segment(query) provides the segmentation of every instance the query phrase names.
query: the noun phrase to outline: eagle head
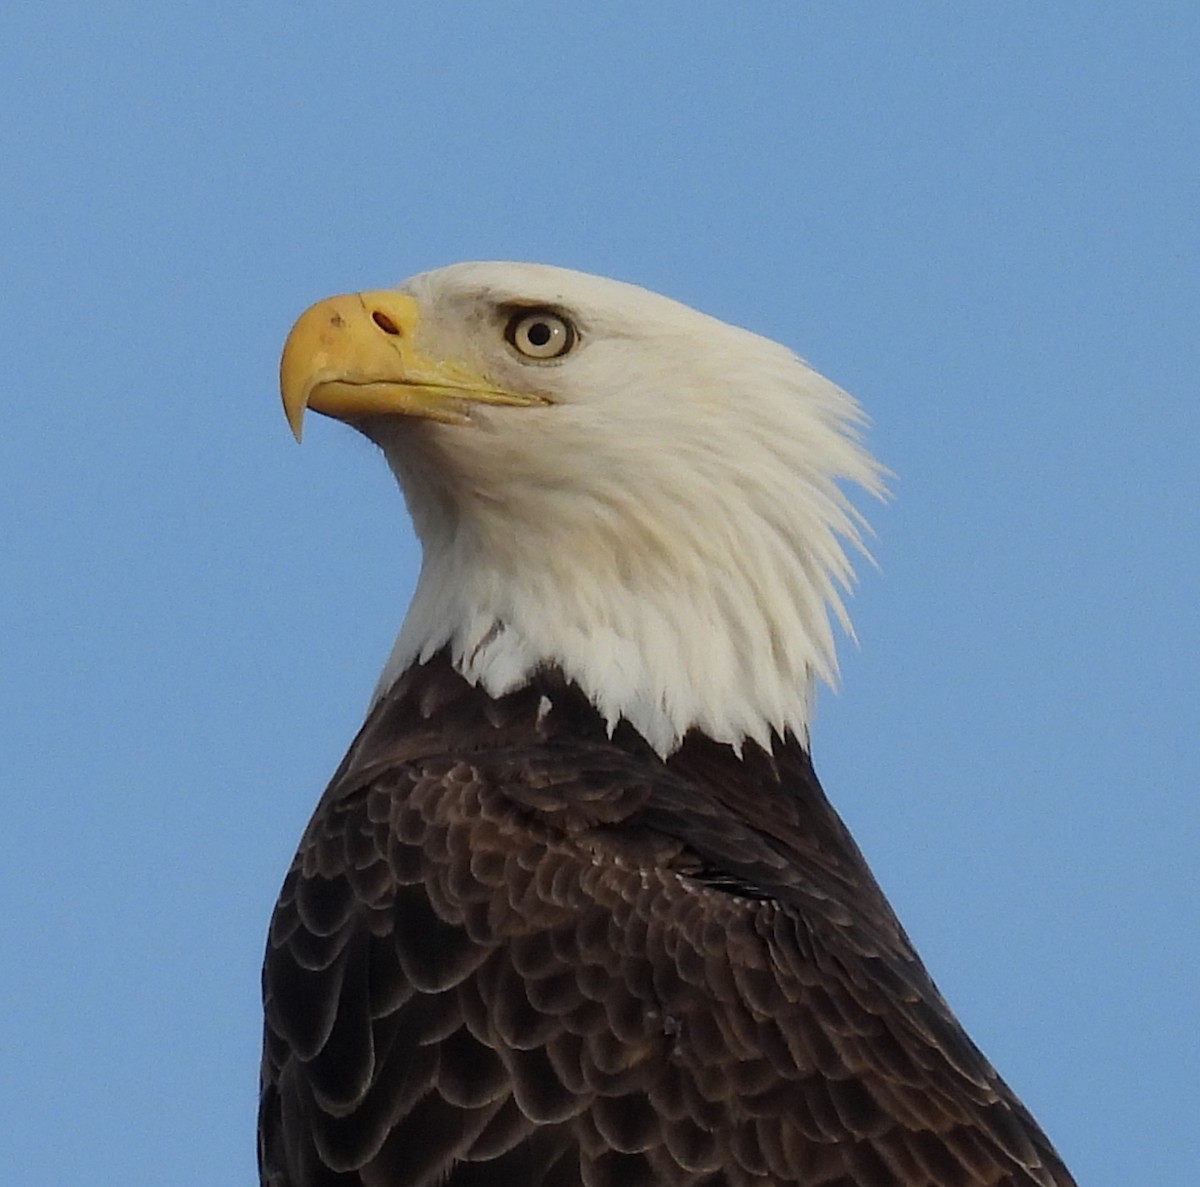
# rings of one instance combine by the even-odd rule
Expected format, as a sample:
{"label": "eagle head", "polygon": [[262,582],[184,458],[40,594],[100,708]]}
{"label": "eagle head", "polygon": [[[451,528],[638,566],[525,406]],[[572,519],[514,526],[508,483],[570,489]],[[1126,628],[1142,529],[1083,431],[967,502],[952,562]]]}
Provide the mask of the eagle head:
{"label": "eagle head", "polygon": [[351,424],[381,447],[401,487],[424,552],[420,578],[378,692],[382,695],[404,670],[446,648],[462,675],[497,697],[522,685],[540,668],[552,665],[581,687],[610,725],[626,719],[665,757],[691,728],[736,747],[749,738],[769,748],[774,734],[806,736],[814,682],[837,674],[831,614],[848,630],[842,596],[853,577],[845,546],[861,551],[864,523],[843,492],[846,481],[881,494],[882,472],[859,440],[864,418],[855,401],[783,346],[635,286],[544,265],[468,262],[417,275],[395,289],[329,298],[303,313],[287,339],[280,370],[285,411],[297,438],[308,407]]}

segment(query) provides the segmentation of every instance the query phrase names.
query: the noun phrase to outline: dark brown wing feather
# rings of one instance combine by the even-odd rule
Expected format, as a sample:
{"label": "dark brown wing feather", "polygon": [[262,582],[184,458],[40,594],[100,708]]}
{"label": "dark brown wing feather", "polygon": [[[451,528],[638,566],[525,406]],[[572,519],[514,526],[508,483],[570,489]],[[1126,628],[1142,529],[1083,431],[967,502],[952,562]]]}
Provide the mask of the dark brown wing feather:
{"label": "dark brown wing feather", "polygon": [[1068,1187],[1073,1182],[1044,1135],[963,1032],[937,992],[795,740],[780,740],[772,757],[751,745],[743,756],[695,735],[666,763],[623,726],[611,740],[582,696],[552,675],[498,702],[469,687],[441,658],[410,673],[372,714],[310,822],[272,919],[264,972],[266,1027],[260,1118],[261,1181],[273,1187],[708,1187]]}

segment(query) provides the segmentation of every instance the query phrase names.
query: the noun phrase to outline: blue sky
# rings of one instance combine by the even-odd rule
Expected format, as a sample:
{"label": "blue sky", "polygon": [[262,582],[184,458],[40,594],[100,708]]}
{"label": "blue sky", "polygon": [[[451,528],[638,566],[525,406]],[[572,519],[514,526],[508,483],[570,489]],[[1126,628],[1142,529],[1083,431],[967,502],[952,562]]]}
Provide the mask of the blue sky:
{"label": "blue sky", "polygon": [[357,725],[406,603],[418,560],[399,496],[374,451],[343,426],[313,419],[298,450],[277,407],[277,351],[294,316],[312,300],[464,258],[530,258],[631,279],[786,342],[859,397],[873,417],[872,446],[896,475],[891,503],[867,509],[878,534],[852,608],[860,646],[843,645],[843,690],[822,698],[814,735],[817,766],[948,999],[1090,1187],[1190,1186],[1200,1154],[1197,844],[1200,353],[1200,10],[1188,3],[1013,4],[293,5],[246,4],[13,5],[0,49],[0,340],[4,417],[0,440],[0,811],[7,851],[0,867],[0,1181],[36,1187],[73,1183],[202,1187],[251,1182],[259,1032],[258,967],[266,921],[301,828]]}

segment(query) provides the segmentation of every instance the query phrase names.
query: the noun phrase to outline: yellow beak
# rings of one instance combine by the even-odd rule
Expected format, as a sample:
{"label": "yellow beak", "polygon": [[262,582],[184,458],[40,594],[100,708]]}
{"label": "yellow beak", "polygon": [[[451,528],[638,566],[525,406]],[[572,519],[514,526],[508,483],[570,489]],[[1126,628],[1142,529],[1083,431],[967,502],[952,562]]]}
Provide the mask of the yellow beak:
{"label": "yellow beak", "polygon": [[418,352],[413,343],[421,312],[413,297],[393,291],[376,291],[330,297],[312,306],[301,315],[287,337],[281,360],[280,381],[285,416],[298,442],[306,408],[352,423],[382,415],[412,416],[454,424],[470,423],[467,407],[470,403],[516,406],[543,405],[546,401],[537,395],[500,390],[478,374],[450,360],[432,359]]}

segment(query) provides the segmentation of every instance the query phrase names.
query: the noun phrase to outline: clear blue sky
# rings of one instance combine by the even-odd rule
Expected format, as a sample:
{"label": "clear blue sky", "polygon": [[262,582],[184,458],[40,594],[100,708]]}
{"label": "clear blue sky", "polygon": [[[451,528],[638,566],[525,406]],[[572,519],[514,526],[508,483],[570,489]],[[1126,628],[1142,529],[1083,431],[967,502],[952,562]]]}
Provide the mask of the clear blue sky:
{"label": "clear blue sky", "polygon": [[399,496],[373,450],[341,425],[314,420],[299,450],[277,406],[277,352],[293,317],[313,299],[465,258],[533,258],[633,280],[787,342],[860,398],[873,417],[872,446],[896,474],[893,502],[869,511],[879,537],[852,608],[861,644],[843,646],[843,690],[822,698],[814,737],[818,768],[948,998],[1089,1187],[1192,1187],[1200,1157],[1198,818],[1200,353],[1200,6],[1178,3],[331,4],[251,3],[10,5],[0,48],[0,821],[0,1182],[24,1186],[214,1187],[253,1182],[259,957],[269,910],[303,824],[356,727],[403,610],[418,560]]}

